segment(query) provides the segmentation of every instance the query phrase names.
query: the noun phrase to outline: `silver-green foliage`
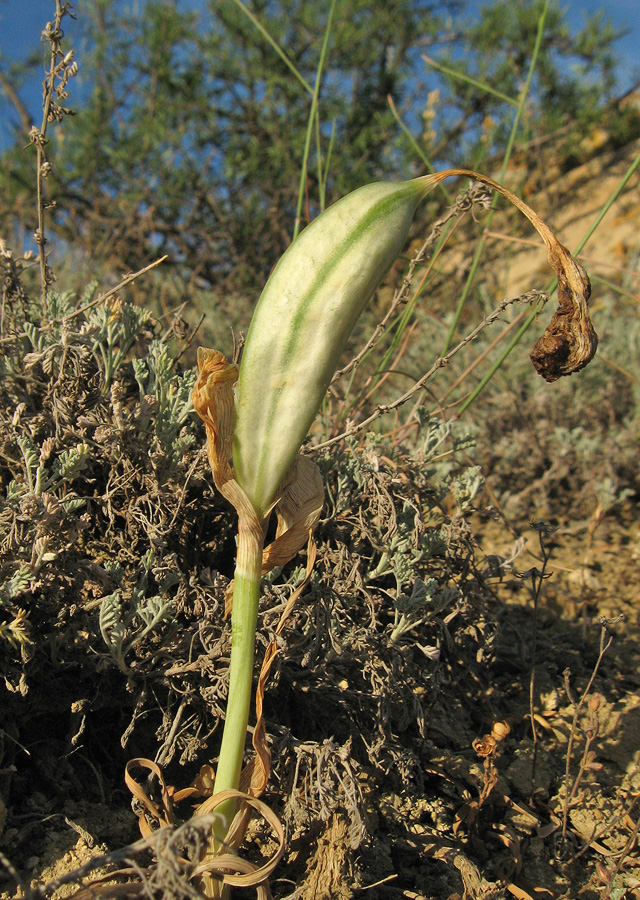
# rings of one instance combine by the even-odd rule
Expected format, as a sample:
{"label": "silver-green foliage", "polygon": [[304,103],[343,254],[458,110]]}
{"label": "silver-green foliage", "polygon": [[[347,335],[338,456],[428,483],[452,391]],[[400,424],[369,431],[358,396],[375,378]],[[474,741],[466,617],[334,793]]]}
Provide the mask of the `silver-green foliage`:
{"label": "silver-green foliage", "polygon": [[421,577],[416,577],[410,594],[402,593],[397,597],[394,606],[394,620],[390,638],[392,642],[397,642],[401,637],[406,635],[430,619],[441,616],[444,611],[460,598],[460,591],[456,588],[442,587],[435,578],[427,578],[426,582]]}
{"label": "silver-green foliage", "polygon": [[195,437],[192,431],[187,427],[192,417],[193,409],[191,394],[195,380],[195,374],[192,370],[181,374],[176,373],[167,345],[155,339],[149,346],[146,357],[133,359],[133,370],[139,388],[142,411],[140,426],[142,430],[153,429],[160,449],[171,461],[175,461],[194,443]]}
{"label": "silver-green foliage", "polygon": [[[100,607],[99,624],[102,637],[112,657],[122,672],[128,674],[130,670],[125,658],[146,636],[155,631],[162,622],[171,620],[174,611],[172,599],[168,592],[175,583],[175,578],[165,575],[158,578],[159,593],[146,596],[149,589],[149,575],[159,575],[159,570],[154,571],[154,551],[149,551],[142,560],[142,571],[127,600],[123,600],[123,590],[116,591],[102,599]],[[119,574],[122,578],[122,569],[116,571],[112,566],[112,574]]]}
{"label": "silver-green foliage", "polygon": [[[457,614],[462,596],[461,589],[452,579],[447,561],[457,526],[471,508],[482,482],[479,468],[462,464],[456,452],[473,444],[470,436],[456,433],[459,427],[434,418],[424,418],[414,450],[397,454],[398,468],[390,470],[384,459],[395,453],[379,436],[368,434],[363,448],[351,439],[348,454],[327,457],[325,461],[334,518],[346,517],[352,526],[354,506],[361,509],[356,528],[365,528],[365,534],[358,539],[362,546],[371,545],[373,552],[365,550],[361,558],[363,588],[390,599],[388,629],[392,642],[409,639],[415,642],[425,626],[446,631],[447,622]],[[393,478],[390,471],[419,473],[415,486],[410,490],[402,477]],[[435,659],[439,652],[439,638],[432,638],[433,647],[421,646],[422,651]]]}
{"label": "silver-green foliage", "polygon": [[[177,369],[169,343],[154,338],[158,328],[150,311],[135,306],[116,294],[99,296],[94,282],[79,295],[63,291],[49,291],[46,300],[32,298],[20,284],[7,301],[4,318],[5,337],[0,362],[0,428],[5,438],[0,456],[0,550],[0,644],[5,637],[16,648],[37,644],[56,619],[58,608],[73,607],[86,600],[85,574],[94,568],[104,592],[113,591],[101,604],[100,631],[123,672],[127,654],[172,615],[171,585],[156,563],[152,590],[148,564],[136,587],[126,589],[121,558],[129,571],[132,551],[142,556],[151,542],[159,558],[164,544],[157,536],[169,533],[177,502],[175,484],[183,480],[187,457],[196,437],[190,396],[195,374]],[[130,506],[148,490],[154,501],[129,516]],[[99,635],[93,611],[89,631]]]}
{"label": "silver-green foliage", "polygon": [[[52,292],[48,295],[45,308],[30,310],[30,317],[21,324],[28,343],[26,361],[32,363],[39,362],[46,374],[52,375],[59,372],[72,346],[85,346],[95,357],[101,371],[103,394],[109,390],[114,377],[127,361],[134,345],[142,338],[145,326],[150,322],[152,312],[125,301],[95,302],[96,282],[92,282],[78,299],[73,292]],[[12,374],[20,369],[21,355],[4,354],[0,370]]]}
{"label": "silver-green foliage", "polygon": [[[75,447],[62,451],[56,456],[51,464],[47,466],[47,454],[44,446],[38,451],[29,436],[21,435],[16,440],[22,454],[26,478],[26,484],[11,483],[9,493],[14,497],[27,491],[37,496],[58,490],[67,482],[72,482],[84,469],[90,457],[90,449],[87,443],[78,443]],[[85,504],[83,500],[67,495],[61,502],[65,512],[75,511]]]}

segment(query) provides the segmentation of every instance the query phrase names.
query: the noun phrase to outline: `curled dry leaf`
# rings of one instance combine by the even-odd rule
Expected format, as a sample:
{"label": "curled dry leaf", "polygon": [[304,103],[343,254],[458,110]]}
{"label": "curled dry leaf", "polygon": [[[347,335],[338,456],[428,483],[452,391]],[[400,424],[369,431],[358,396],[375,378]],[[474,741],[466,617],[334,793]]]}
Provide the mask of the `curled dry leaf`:
{"label": "curled dry leaf", "polygon": [[278,523],[275,540],[265,548],[263,553],[262,570],[263,575],[277,566],[282,566],[292,559],[306,543],[309,533],[315,526],[319,518],[324,500],[324,488],[321,474],[316,464],[309,457],[297,456],[280,488],[279,495],[275,507]]}
{"label": "curled dry leaf", "polygon": [[230,364],[221,352],[200,347],[197,354],[199,373],[198,378],[194,386],[192,398],[196,411],[205,424],[207,436],[207,448],[209,460],[216,486],[222,494],[225,483],[233,479],[230,461],[232,454],[233,429],[235,416],[234,387],[238,377],[238,368],[234,364]]}
{"label": "curled dry leaf", "polygon": [[495,753],[497,746],[497,741],[492,735],[486,734],[481,738],[477,738],[473,740],[472,747],[479,757],[484,758],[491,756]]}
{"label": "curled dry leaf", "polygon": [[558,248],[564,256],[563,265],[557,268],[559,305],[544,333],[537,342],[530,356],[536,371],[548,382],[552,382],[563,376],[571,374],[585,367],[596,354],[598,339],[589,316],[587,304],[591,290],[589,279],[583,267],[573,259],[564,247],[558,243]]}
{"label": "curled dry leaf", "polygon": [[275,540],[263,550],[262,575],[266,574],[277,566],[283,566],[299,552],[307,541],[309,533],[318,521],[324,501],[324,491],[321,474],[315,463],[307,457],[297,456],[279,487],[275,500],[264,521],[259,522],[251,503],[236,480],[231,464],[235,413],[234,387],[238,377],[238,367],[229,363],[222,353],[199,347],[198,354],[199,375],[193,390],[193,400],[195,409],[206,427],[208,458],[216,487],[235,507],[239,516],[239,527],[259,528],[263,536],[268,515],[275,511],[278,521]]}
{"label": "curled dry leaf", "polygon": [[233,854],[222,854],[215,857],[206,857],[196,868],[194,874],[201,877],[213,873],[223,875],[224,884],[245,888],[259,887],[263,890],[258,896],[269,897],[267,880],[283,855],[285,847],[285,835],[282,823],[269,807],[255,797],[245,792],[232,790],[221,792],[207,801],[207,813],[212,812],[229,798],[236,798],[257,810],[271,827],[276,839],[277,847],[268,862],[259,867]]}
{"label": "curled dry leaf", "polygon": [[588,302],[592,290],[586,271],[572,256],[542,219],[525,203],[513,193],[492,179],[474,171],[462,169],[451,169],[429,176],[438,182],[451,175],[465,175],[486,184],[504,196],[526,216],[544,241],[547,251],[547,259],[558,280],[558,307],[545,331],[536,344],[530,356],[536,370],[548,383],[583,369],[595,355],[599,343],[589,315]]}
{"label": "curled dry leaf", "polygon": [[[172,799],[172,789],[166,785],[162,770],[154,761],[146,758],[134,758],[127,763],[125,770],[125,783],[140,807],[139,820],[139,829],[143,837],[149,837],[157,826],[163,827],[175,824],[175,818]],[[159,801],[152,800],[145,787],[133,777],[132,772],[135,768],[145,770],[155,776],[161,788],[161,793]]]}

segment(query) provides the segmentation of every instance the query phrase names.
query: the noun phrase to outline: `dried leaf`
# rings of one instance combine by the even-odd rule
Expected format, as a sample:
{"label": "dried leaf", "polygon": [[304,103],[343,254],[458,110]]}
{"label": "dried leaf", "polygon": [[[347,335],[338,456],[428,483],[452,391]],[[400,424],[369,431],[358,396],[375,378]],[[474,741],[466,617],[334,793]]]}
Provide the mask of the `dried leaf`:
{"label": "dried leaf", "polygon": [[542,887],[535,886],[524,878],[519,878],[520,886],[514,883],[510,883],[506,885],[507,890],[518,900],[553,900],[561,895]]}
{"label": "dried leaf", "polygon": [[492,179],[474,171],[462,169],[451,169],[429,176],[439,181],[451,175],[465,175],[488,185],[503,195],[525,215],[536,229],[546,245],[548,262],[558,278],[558,308],[544,333],[536,344],[530,356],[535,369],[546,381],[551,382],[584,368],[595,355],[598,343],[597,336],[590,319],[588,309],[591,287],[586,271],[572,256],[538,215],[525,203],[513,193]]}
{"label": "dried leaf", "polygon": [[211,813],[222,803],[230,799],[239,799],[243,806],[247,805],[257,810],[265,819],[274,831],[278,846],[270,860],[259,868],[250,862],[230,853],[207,857],[194,869],[194,875],[202,877],[224,874],[224,883],[231,886],[244,887],[258,887],[258,896],[266,900],[270,897],[267,880],[269,876],[274,870],[283,855],[285,847],[284,829],[279,819],[268,806],[254,796],[242,791],[225,790],[210,798],[200,807],[199,814]]}
{"label": "dried leaf", "polygon": [[220,493],[234,506],[238,514],[239,550],[257,541],[261,544],[264,538],[265,522],[259,519],[249,499],[235,479],[231,464],[235,407],[234,387],[238,376],[238,367],[229,363],[223,354],[214,350],[198,348],[199,375],[194,386],[192,396],[195,410],[204,422],[207,436],[207,453],[215,484]]}
{"label": "dried leaf", "polygon": [[198,361],[199,375],[194,386],[192,396],[195,409],[205,425],[207,436],[207,452],[216,487],[224,496],[226,483],[234,479],[230,463],[232,456],[233,431],[235,415],[234,387],[238,377],[238,367],[229,363],[224,355],[217,351],[200,347],[198,351]]}
{"label": "dried leaf", "polygon": [[276,539],[266,547],[263,553],[262,570],[263,575],[277,566],[283,566],[299,552],[307,541],[310,529],[315,528],[321,512],[324,500],[324,488],[321,474],[316,464],[307,457],[297,456],[279,492],[280,496],[275,506],[275,510],[278,520]]}
{"label": "dried leaf", "polygon": [[[171,790],[165,783],[162,771],[156,763],[146,758],[134,758],[128,762],[125,768],[125,782],[132,794],[144,808],[139,817],[139,828],[143,837],[147,837],[152,834],[154,830],[149,823],[149,818],[162,827],[175,824],[172,801]],[[131,771],[136,768],[148,769],[157,778],[161,788],[161,802],[157,803],[150,798],[147,792],[138,781],[133,778]]]}

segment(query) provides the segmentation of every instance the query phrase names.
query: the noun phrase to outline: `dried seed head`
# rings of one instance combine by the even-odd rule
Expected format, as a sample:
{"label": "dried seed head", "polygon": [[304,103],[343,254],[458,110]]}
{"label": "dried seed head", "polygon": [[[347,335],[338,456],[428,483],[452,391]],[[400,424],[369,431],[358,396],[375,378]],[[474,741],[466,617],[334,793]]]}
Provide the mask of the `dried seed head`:
{"label": "dried seed head", "polygon": [[500,721],[495,723],[492,728],[492,736],[498,743],[505,739],[510,732],[510,726],[505,722]]}
{"label": "dried seed head", "polygon": [[476,738],[472,743],[472,747],[479,757],[486,758],[494,754],[497,748],[497,741],[492,735],[486,734],[480,738]]}

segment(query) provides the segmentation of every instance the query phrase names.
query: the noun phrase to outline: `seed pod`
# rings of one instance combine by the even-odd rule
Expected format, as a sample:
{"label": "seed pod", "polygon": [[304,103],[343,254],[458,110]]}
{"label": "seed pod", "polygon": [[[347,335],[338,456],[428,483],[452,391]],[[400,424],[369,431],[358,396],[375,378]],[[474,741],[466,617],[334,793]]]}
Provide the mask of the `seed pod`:
{"label": "seed pod", "polygon": [[269,508],[279,484],[293,461],[315,417],[354,324],[376,288],[404,247],[417,205],[436,183],[428,178],[398,183],[375,183],[360,188],[333,205],[306,228],[284,254],[267,283],[254,312],[243,353],[237,389],[234,459],[235,476],[261,515]]}
{"label": "seed pod", "polygon": [[597,339],[588,315],[589,282],[585,272],[529,206],[493,180],[470,170],[452,169],[404,182],[368,184],[343,198],[311,223],[286,251],[270,277],[256,307],[248,333],[238,379],[233,455],[236,479],[245,492],[259,517],[267,512],[314,419],[355,322],[405,244],[417,205],[444,177],[463,175],[477,179],[499,191],[528,217],[546,244],[549,263],[558,276],[560,308],[531,356],[536,368],[549,382],[584,367],[596,352]]}

